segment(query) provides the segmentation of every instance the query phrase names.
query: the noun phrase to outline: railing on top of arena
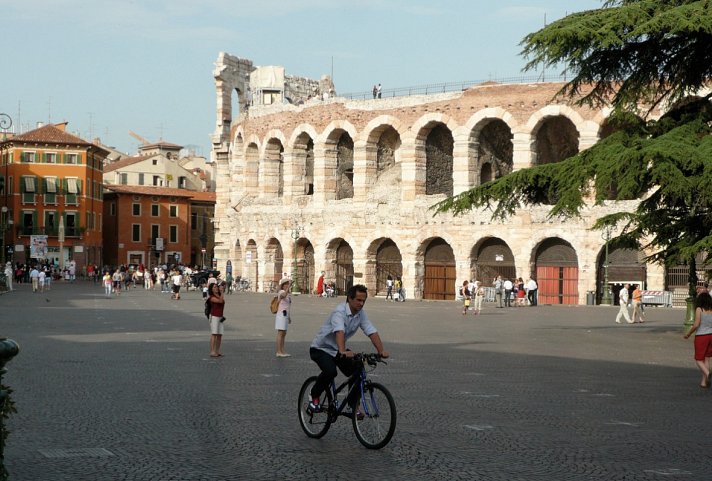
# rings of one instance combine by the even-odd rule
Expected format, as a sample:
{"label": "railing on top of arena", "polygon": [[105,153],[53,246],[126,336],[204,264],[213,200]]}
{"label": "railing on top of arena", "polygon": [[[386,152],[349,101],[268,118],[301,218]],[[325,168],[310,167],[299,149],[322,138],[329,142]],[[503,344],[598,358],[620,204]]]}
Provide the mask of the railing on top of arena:
{"label": "railing on top of arena", "polygon": [[[420,86],[400,87],[381,90],[381,99],[385,98],[404,97],[416,95],[424,95],[463,91],[473,86],[484,84],[490,82],[494,82],[502,84],[543,83],[552,82],[565,82],[567,78],[566,74],[549,74],[545,75],[541,74],[534,76],[506,77],[503,78],[491,77],[487,79],[419,85]],[[337,97],[353,100],[362,100],[373,99],[373,90],[368,91],[338,94]]]}

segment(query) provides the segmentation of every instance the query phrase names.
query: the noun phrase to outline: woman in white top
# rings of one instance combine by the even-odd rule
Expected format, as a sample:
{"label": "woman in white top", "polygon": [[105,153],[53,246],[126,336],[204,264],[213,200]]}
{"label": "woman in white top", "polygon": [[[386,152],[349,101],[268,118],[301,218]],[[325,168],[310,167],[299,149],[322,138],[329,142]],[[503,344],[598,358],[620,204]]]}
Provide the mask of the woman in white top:
{"label": "woman in white top", "polygon": [[284,346],[288,325],[291,321],[290,311],[291,305],[291,297],[290,292],[291,281],[287,278],[280,279],[280,289],[278,294],[279,304],[275,319],[275,329],[277,330],[276,345],[276,357],[289,357],[290,355],[284,351]]}
{"label": "woman in white top", "polygon": [[711,380],[710,363],[712,356],[712,298],[706,290],[698,294],[695,300],[695,320],[693,325],[684,337],[686,340],[695,332],[694,348],[695,352],[694,358],[698,367],[702,374],[702,379],[700,383],[700,388],[709,388]]}

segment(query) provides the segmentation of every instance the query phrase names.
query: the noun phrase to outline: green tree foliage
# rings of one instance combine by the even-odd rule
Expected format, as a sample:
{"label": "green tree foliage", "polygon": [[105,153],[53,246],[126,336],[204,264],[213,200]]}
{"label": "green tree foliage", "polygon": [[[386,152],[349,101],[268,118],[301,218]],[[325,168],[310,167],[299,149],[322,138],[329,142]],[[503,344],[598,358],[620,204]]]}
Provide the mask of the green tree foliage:
{"label": "green tree foliage", "polygon": [[[524,205],[550,205],[550,217],[577,217],[589,201],[599,206],[609,199],[622,200],[641,199],[635,210],[607,215],[597,220],[593,228],[615,225],[623,228],[619,241],[653,250],[651,260],[672,263],[691,259],[700,252],[712,253],[712,107],[709,96],[689,97],[704,90],[709,81],[712,67],[712,1],[654,0],[605,1],[602,9],[572,14],[524,38],[524,54],[530,58],[529,69],[541,64],[564,65],[575,77],[556,95],[581,105],[601,106],[610,104],[614,110],[609,120],[615,132],[587,150],[561,162],[523,169],[450,198],[434,206],[435,212],[451,212],[457,215],[474,208],[492,209],[494,219],[506,219]],[[657,120],[647,119],[647,112],[663,102],[680,105]]]}

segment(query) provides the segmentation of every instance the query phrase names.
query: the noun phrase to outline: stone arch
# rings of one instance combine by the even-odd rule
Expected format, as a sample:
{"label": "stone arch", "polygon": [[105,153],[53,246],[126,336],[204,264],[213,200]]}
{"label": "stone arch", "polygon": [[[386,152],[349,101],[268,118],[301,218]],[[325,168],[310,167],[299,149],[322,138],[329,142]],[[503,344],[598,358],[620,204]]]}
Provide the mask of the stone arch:
{"label": "stone arch", "polygon": [[292,276],[294,283],[293,291],[305,293],[311,293],[315,278],[315,267],[314,248],[311,242],[308,238],[302,237],[296,241],[295,249],[296,247],[295,257],[292,261],[293,271]]}
{"label": "stone arch", "polygon": [[386,237],[382,237],[372,241],[367,250],[365,281],[367,287],[374,292],[374,295],[385,294],[386,290],[386,281],[389,275],[394,280],[403,275],[403,269],[401,252],[397,245],[392,239]]}
{"label": "stone arch", "polygon": [[345,294],[353,284],[354,271],[353,262],[353,250],[350,244],[340,237],[332,239],[327,245],[326,252],[326,262],[327,266],[326,270],[328,279],[333,279],[336,283],[336,290],[337,294]]}
{"label": "stone arch", "polygon": [[284,193],[284,143],[279,137],[270,137],[264,145],[263,151],[261,172],[263,183],[263,191],[265,195],[271,196],[282,197]]}
{"label": "stone arch", "polygon": [[548,237],[541,241],[536,247],[533,254],[536,275],[535,279],[538,285],[538,302],[544,304],[578,304],[578,283],[579,275],[578,256],[572,245],[564,239],[557,237]]}
{"label": "stone arch", "polygon": [[259,193],[259,178],[260,174],[259,149],[259,145],[254,142],[250,142],[245,149],[245,162],[243,180],[246,193],[255,194]]}
{"label": "stone arch", "polygon": [[242,277],[249,280],[252,290],[256,292],[258,291],[258,282],[260,278],[259,262],[257,244],[254,239],[249,239],[246,245],[245,252],[245,269]]}
{"label": "stone arch", "polygon": [[493,280],[499,275],[504,279],[516,279],[517,273],[514,256],[508,244],[500,238],[496,237],[487,237],[478,241],[473,247],[470,254],[470,280],[479,280],[486,286],[491,285]]}
{"label": "stone arch", "polygon": [[232,264],[233,268],[233,277],[237,279],[237,277],[242,278],[244,269],[242,247],[238,238],[235,242],[233,254]]}
{"label": "stone arch", "polygon": [[527,123],[526,128],[530,132],[532,157],[532,165],[539,165],[558,162],[578,153],[581,133],[586,130],[586,122],[581,115],[570,107],[565,105],[547,105],[532,115]]}
{"label": "stone arch", "polygon": [[647,277],[647,269],[645,261],[645,255],[637,249],[616,243],[611,241],[608,247],[608,271],[606,276],[606,256],[605,239],[604,244],[599,253],[597,261],[596,284],[596,298],[599,303],[603,297],[604,291],[606,288],[606,278],[607,276],[608,287],[614,305],[617,305],[618,291],[624,283],[639,284],[644,290]]}
{"label": "stone arch", "polygon": [[511,128],[504,120],[497,118],[484,118],[471,130],[470,143],[475,151],[476,159],[475,165],[479,167],[480,176],[479,184],[501,177],[513,171],[513,132]]}
{"label": "stone arch", "polygon": [[244,159],[245,145],[242,126],[239,126],[237,130],[231,150],[229,175],[231,183],[238,185],[242,184],[244,169]]}
{"label": "stone arch", "polygon": [[[443,182],[440,186],[445,193],[449,189],[451,194],[453,183],[454,145],[455,133],[458,128],[458,123],[446,115],[439,113],[430,113],[422,116],[413,124],[408,132],[402,136],[403,143],[408,147],[413,146],[414,170],[415,179],[414,186],[416,195],[429,194],[427,175],[428,165],[428,137],[436,126],[443,126],[449,131],[450,139],[447,143],[452,142],[452,149],[446,148],[450,153],[449,158],[445,158],[445,163],[449,165],[450,180],[445,179],[447,173],[443,172],[438,173],[433,170],[433,165],[430,166],[432,175],[437,175],[438,179],[442,178]],[[431,155],[432,159],[439,156]],[[443,131],[441,127],[441,135]]]}
{"label": "stone arch", "polygon": [[353,198],[354,193],[353,182],[354,158],[354,136],[347,130],[336,126],[325,138],[325,154],[326,186],[327,192],[331,191],[330,197],[337,200],[349,198]]}
{"label": "stone arch", "polygon": [[[444,239],[440,237],[430,237],[422,242],[416,252],[416,284],[421,286],[422,299],[451,300],[455,298],[456,286],[456,265],[454,253],[450,244]],[[417,297],[417,292],[413,294]]]}
{"label": "stone arch", "polygon": [[400,162],[401,132],[405,131],[399,119],[389,115],[382,115],[369,122],[362,133],[361,137],[365,139],[367,146],[367,154],[366,159],[370,169],[367,169],[368,178],[377,177],[386,170],[391,168]]}
{"label": "stone arch", "polygon": [[315,129],[310,125],[306,124],[302,124],[295,129],[289,142],[292,158],[293,177],[302,181],[294,180],[298,184],[295,188],[295,194],[314,195],[314,140],[317,136]]}
{"label": "stone arch", "polygon": [[284,271],[284,255],[282,246],[280,242],[277,238],[272,237],[267,242],[265,247],[264,256],[265,258],[263,264],[264,278],[265,288],[279,288],[278,284]]}

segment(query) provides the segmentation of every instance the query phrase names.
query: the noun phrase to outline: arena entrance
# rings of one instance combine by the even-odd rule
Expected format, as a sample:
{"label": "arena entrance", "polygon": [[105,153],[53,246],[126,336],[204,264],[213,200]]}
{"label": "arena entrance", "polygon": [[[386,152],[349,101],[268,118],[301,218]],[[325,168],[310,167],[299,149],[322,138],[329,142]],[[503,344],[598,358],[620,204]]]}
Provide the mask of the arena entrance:
{"label": "arena entrance", "polygon": [[301,238],[297,241],[296,252],[297,260],[296,271],[294,281],[295,285],[294,288],[297,292],[306,293],[310,293],[314,284],[315,274],[314,253],[314,249],[310,241],[305,238]]}
{"label": "arena entrance", "polygon": [[566,304],[575,305],[579,303],[578,288],[578,262],[576,252],[568,242],[557,238],[550,238],[543,241],[538,248],[535,256],[536,272],[536,281],[538,285],[538,304]]}
{"label": "arena entrance", "polygon": [[394,280],[402,276],[402,257],[400,251],[395,242],[388,238],[382,238],[372,242],[368,249],[367,253],[366,276],[365,281],[367,286],[375,291],[373,295],[385,295],[387,290],[386,287],[386,281],[389,275]]}
{"label": "arena entrance", "polygon": [[283,251],[281,244],[276,238],[271,238],[268,242],[265,248],[265,255],[264,270],[265,274],[264,287],[265,291],[271,292],[278,289],[278,284],[284,272]]}
{"label": "arena entrance", "polygon": [[443,239],[438,237],[431,240],[425,249],[424,258],[424,276],[423,299],[442,300],[454,300],[456,288],[456,265],[453,251],[449,244]]}
{"label": "arena entrance", "polygon": [[502,239],[492,237],[481,240],[473,248],[471,254],[471,276],[469,280],[473,281],[478,280],[485,286],[491,286],[496,277],[500,276],[504,279],[508,279],[512,280],[516,279],[516,267],[513,254],[510,248]]}

